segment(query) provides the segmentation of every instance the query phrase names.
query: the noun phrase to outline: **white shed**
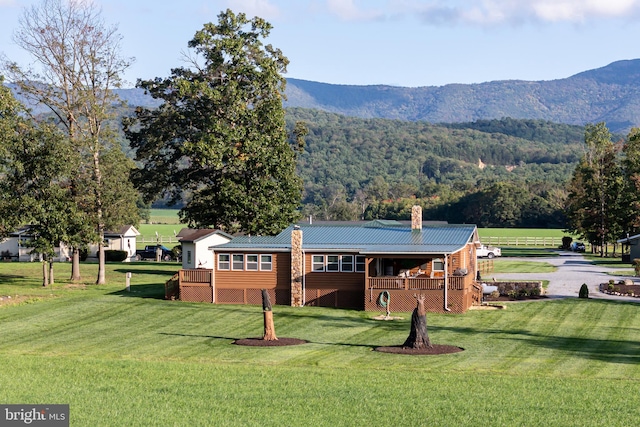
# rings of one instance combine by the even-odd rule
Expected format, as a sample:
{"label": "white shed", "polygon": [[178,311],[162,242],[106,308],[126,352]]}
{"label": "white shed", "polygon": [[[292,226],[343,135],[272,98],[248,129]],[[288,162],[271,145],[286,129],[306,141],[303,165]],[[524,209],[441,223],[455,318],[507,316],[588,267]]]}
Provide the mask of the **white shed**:
{"label": "white shed", "polygon": [[136,254],[137,237],[141,234],[133,225],[126,225],[115,231],[108,231],[104,233],[105,250],[118,250],[127,251],[128,255],[126,262],[130,261]]}
{"label": "white shed", "polygon": [[186,269],[203,268],[212,269],[214,265],[213,254],[208,248],[229,242],[232,238],[232,236],[222,231],[214,229],[195,229],[183,228],[176,236],[179,240],[182,246],[182,268]]}

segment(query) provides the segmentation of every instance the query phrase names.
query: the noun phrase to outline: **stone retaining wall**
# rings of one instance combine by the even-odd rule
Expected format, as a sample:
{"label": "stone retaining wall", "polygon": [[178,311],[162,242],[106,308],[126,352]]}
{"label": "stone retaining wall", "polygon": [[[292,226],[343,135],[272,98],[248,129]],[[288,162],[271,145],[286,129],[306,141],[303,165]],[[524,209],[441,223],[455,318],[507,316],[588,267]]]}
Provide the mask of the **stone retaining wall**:
{"label": "stone retaining wall", "polygon": [[530,295],[533,289],[535,294],[535,292],[539,292],[539,295],[545,295],[545,290],[542,285],[542,281],[538,281],[524,282],[520,281],[506,282],[499,281],[497,282],[484,282],[490,286],[497,286],[499,292],[501,296],[510,296],[510,292],[511,293],[515,292],[516,294],[521,290],[526,290]]}

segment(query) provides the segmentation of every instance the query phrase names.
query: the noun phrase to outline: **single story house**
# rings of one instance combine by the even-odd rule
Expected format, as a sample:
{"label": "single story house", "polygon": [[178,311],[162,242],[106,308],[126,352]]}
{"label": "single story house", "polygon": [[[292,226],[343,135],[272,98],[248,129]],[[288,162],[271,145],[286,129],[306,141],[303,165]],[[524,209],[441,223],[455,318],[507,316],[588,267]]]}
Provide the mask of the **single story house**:
{"label": "single story house", "polygon": [[[30,244],[34,237],[30,226],[24,226],[9,234],[9,237],[0,242],[0,255],[7,254],[13,260],[24,262],[41,261],[41,255],[31,253],[33,249]],[[135,227],[129,225],[121,227],[118,231],[108,231],[104,233],[105,250],[126,250],[129,254],[127,261],[135,255],[136,251],[136,237],[140,234]],[[70,248],[61,242],[55,249],[55,256],[54,261],[61,262],[70,261],[72,254]],[[93,258],[97,258],[98,244],[92,244],[89,248],[89,257]]]}
{"label": "single story house", "polygon": [[623,250],[622,261],[625,262],[632,263],[634,259],[640,259],[640,234],[638,234],[633,236],[629,236],[625,238],[617,240],[617,243],[622,244]]}
{"label": "single story house", "polygon": [[176,236],[182,246],[182,269],[192,269],[199,268],[212,269],[214,264],[213,253],[209,248],[229,242],[232,238],[232,236],[219,230],[213,229],[197,229],[183,228]]}
{"label": "single story house", "polygon": [[442,224],[423,226],[421,207],[415,206],[412,212],[411,227],[396,221],[378,220],[356,225],[292,225],[274,237],[239,236],[226,243],[208,248],[213,252],[213,265],[211,269],[184,269],[179,272],[178,295],[180,300],[237,304],[261,304],[261,289],[268,289],[272,303],[295,306],[315,306],[378,310],[388,303],[391,311],[411,311],[416,305],[415,295],[424,294],[429,311],[462,313],[481,300],[482,288],[475,280],[477,274],[476,249],[479,242],[476,226]]}
{"label": "single story house", "polygon": [[[136,253],[137,236],[141,233],[132,225],[126,225],[115,231],[106,231],[104,234],[105,250],[119,250],[128,252],[128,256],[125,261],[129,262],[135,257]],[[98,247],[97,245],[92,245],[90,249],[90,254],[93,255],[97,253]]]}

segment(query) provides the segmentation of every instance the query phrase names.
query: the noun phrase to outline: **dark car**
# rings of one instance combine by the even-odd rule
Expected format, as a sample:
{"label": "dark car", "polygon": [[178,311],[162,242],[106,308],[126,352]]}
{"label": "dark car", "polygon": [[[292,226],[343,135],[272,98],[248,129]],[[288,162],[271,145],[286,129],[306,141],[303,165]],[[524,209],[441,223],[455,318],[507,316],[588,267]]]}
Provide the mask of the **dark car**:
{"label": "dark car", "polygon": [[136,260],[139,261],[148,259],[155,260],[156,258],[156,252],[158,247],[162,252],[161,259],[165,261],[169,261],[174,259],[174,255],[172,251],[168,248],[162,245],[149,245],[144,247],[145,249],[136,251]]}
{"label": "dark car", "polygon": [[580,242],[573,242],[570,247],[572,251],[577,252],[585,252],[586,248],[584,243]]}

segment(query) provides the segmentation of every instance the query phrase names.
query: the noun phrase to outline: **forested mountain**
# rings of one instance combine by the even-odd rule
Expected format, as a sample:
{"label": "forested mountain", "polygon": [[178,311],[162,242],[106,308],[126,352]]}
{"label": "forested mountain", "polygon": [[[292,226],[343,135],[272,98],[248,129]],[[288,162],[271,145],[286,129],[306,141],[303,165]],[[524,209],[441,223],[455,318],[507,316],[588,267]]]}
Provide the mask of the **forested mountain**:
{"label": "forested mountain", "polygon": [[517,226],[563,226],[562,205],[566,185],[584,149],[584,127],[560,124],[539,120],[500,119],[451,124],[434,124],[401,120],[356,118],[318,110],[288,108],[287,124],[291,129],[296,121],[304,121],[309,129],[304,150],[298,159],[298,169],[305,185],[304,214],[325,219],[392,218],[403,219],[408,216],[411,204],[422,203],[426,217],[454,222],[473,222],[486,226],[493,224]]}
{"label": "forested mountain", "polygon": [[455,123],[506,117],[528,119],[538,119],[561,123],[580,125],[604,121],[612,132],[626,133],[630,128],[640,125],[640,59],[615,62],[605,67],[580,73],[567,78],[549,81],[522,81],[518,80],[496,81],[478,84],[450,84],[439,87],[426,87],[410,88],[379,85],[370,86],[336,85],[288,78],[286,106],[316,109],[364,118],[386,118],[419,121]]}
{"label": "forested mountain", "polygon": [[[285,107],[299,107],[325,111],[363,118],[383,118],[436,123],[454,123],[496,119],[507,117],[519,119],[537,119],[560,123],[579,125],[604,121],[613,133],[627,133],[632,127],[640,126],[640,59],[616,61],[604,67],[583,72],[567,78],[548,81],[525,81],[517,80],[495,81],[478,84],[451,84],[440,86],[410,88],[381,85],[363,86],[330,84],[287,78]],[[140,89],[122,89],[117,91],[121,98],[132,106],[156,107],[158,103]]]}

